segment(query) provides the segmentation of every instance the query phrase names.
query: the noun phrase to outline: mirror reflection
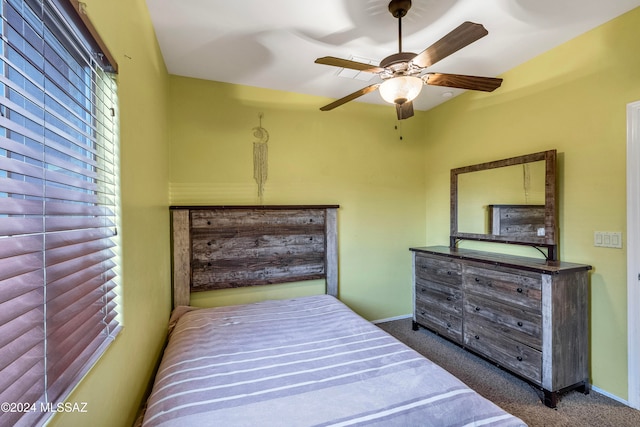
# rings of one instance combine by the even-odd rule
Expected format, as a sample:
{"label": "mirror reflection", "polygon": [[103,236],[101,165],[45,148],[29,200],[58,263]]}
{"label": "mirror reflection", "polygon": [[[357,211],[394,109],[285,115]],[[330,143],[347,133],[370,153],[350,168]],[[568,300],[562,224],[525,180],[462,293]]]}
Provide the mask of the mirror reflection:
{"label": "mirror reflection", "polygon": [[498,234],[492,220],[492,205],[545,205],[545,160],[471,172],[458,175],[458,231],[462,233],[485,234]]}

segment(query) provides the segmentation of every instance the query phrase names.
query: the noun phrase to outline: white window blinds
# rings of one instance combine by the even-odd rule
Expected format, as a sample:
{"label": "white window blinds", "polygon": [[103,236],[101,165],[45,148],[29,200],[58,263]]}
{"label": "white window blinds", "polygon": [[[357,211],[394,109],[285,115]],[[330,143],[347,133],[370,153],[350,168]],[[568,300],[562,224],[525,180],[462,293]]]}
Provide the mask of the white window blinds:
{"label": "white window blinds", "polygon": [[118,331],[117,292],[116,278],[117,260],[116,214],[118,205],[116,85],[108,64],[67,0],[1,0],[0,68],[0,402],[34,405],[27,409],[18,406],[0,412],[0,425],[32,425],[44,422],[51,412],[51,405],[60,402],[92,365]]}

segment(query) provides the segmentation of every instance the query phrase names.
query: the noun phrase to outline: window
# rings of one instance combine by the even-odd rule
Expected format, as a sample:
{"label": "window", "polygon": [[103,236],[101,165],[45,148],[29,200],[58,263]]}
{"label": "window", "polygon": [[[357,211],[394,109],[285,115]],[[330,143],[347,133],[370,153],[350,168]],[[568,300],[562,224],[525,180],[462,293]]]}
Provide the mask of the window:
{"label": "window", "polygon": [[72,7],[73,0],[0,0],[0,205],[0,401],[14,406],[0,408],[0,425],[31,425],[43,423],[92,365],[118,332],[117,291],[117,210],[118,206],[116,84],[107,56]]}

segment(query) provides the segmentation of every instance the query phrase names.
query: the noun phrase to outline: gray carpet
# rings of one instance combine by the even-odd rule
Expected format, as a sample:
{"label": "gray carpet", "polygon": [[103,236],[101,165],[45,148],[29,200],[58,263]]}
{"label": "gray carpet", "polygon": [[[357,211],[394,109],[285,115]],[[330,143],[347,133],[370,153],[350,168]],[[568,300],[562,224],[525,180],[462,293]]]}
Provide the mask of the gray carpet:
{"label": "gray carpet", "polygon": [[449,371],[479,393],[507,411],[519,417],[530,426],[561,427],[577,426],[612,427],[640,427],[640,412],[592,390],[587,396],[574,390],[561,395],[556,409],[547,408],[539,398],[539,390],[481,358],[438,336],[422,328],[417,332],[411,330],[411,319],[404,319],[377,324],[379,327]]}

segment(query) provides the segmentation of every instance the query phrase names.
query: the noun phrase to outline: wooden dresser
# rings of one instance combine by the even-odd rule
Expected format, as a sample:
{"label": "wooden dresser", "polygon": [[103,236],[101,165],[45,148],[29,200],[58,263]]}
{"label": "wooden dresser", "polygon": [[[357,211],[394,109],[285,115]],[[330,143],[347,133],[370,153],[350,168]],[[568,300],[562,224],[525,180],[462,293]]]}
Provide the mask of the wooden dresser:
{"label": "wooden dresser", "polygon": [[587,265],[545,260],[439,246],[413,248],[414,298],[414,331],[419,325],[434,331],[540,387],[544,394],[544,403],[551,408],[556,406],[559,392],[578,387],[585,393],[589,393],[588,352],[588,272],[591,268]]}

